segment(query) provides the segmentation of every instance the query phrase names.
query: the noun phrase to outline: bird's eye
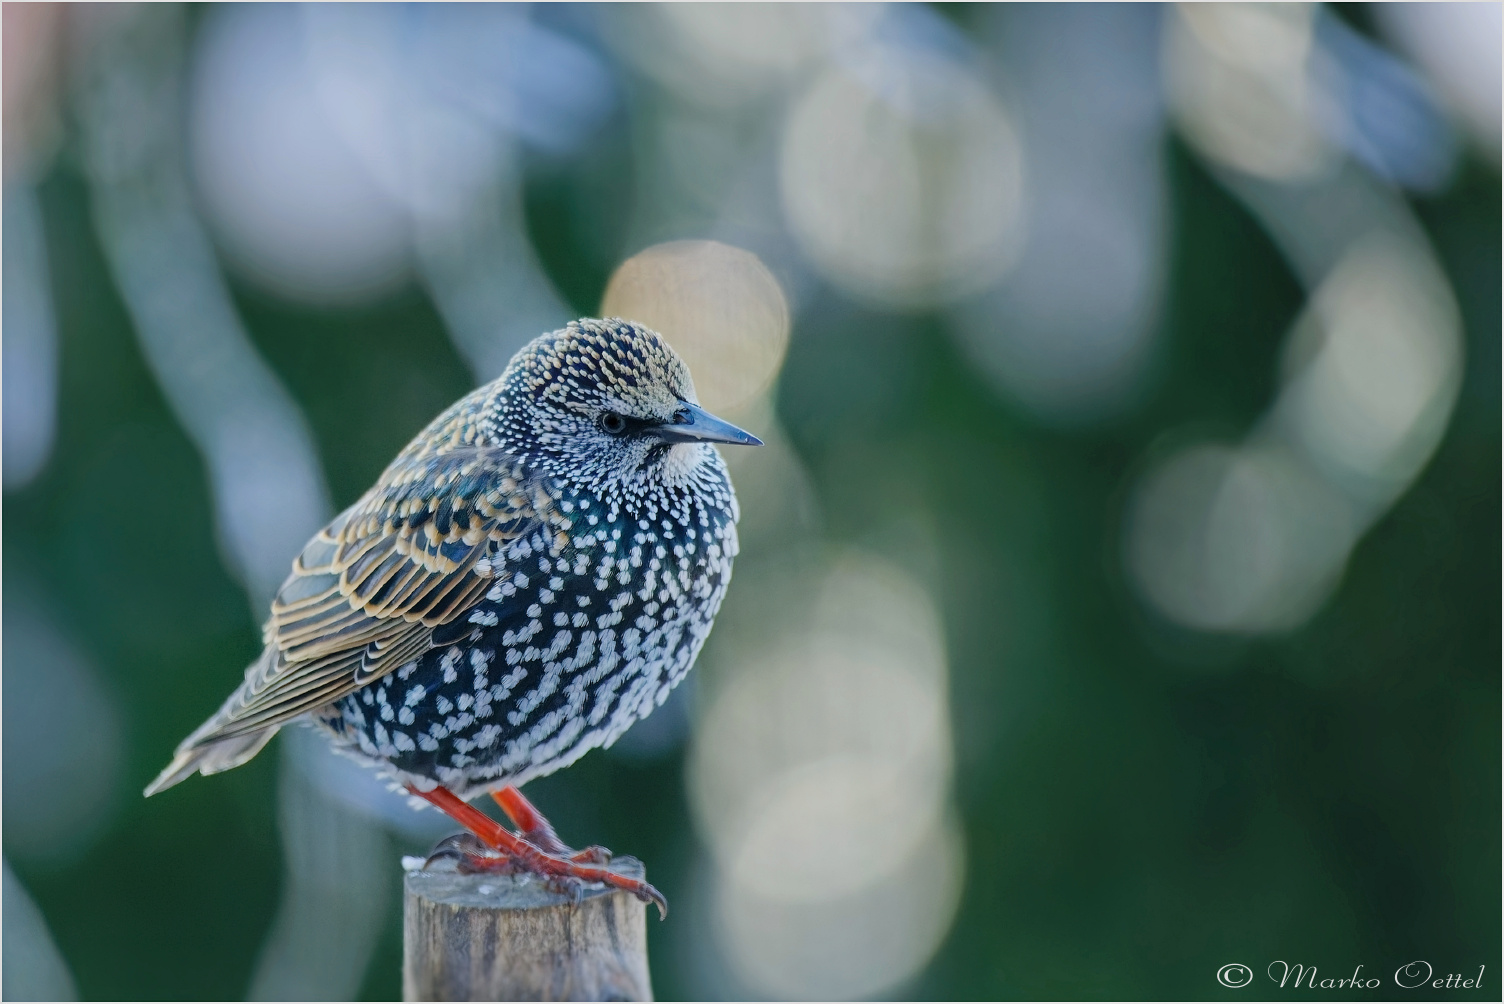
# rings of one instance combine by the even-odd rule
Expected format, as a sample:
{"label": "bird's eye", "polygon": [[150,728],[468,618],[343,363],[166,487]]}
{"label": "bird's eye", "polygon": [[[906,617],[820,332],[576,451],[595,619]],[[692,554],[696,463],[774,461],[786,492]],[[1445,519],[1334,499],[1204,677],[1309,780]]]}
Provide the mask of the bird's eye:
{"label": "bird's eye", "polygon": [[618,437],[624,435],[628,428],[628,422],[622,415],[607,410],[599,417],[599,425],[602,430],[609,435]]}

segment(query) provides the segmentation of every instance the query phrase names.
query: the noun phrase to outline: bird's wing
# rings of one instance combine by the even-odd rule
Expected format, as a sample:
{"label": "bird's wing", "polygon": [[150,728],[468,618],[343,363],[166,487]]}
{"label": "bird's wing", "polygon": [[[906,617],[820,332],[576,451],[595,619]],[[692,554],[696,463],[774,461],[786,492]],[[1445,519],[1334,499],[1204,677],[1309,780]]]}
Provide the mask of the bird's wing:
{"label": "bird's wing", "polygon": [[476,566],[485,558],[489,567],[499,543],[542,530],[551,544],[570,522],[556,507],[545,485],[500,451],[464,448],[434,455],[399,458],[370,492],[311,540],[293,564],[293,573],[278,591],[265,632],[268,653],[248,670],[244,683],[217,714],[179,748],[199,747],[276,725],[337,700],[421,654],[430,646],[433,629],[459,617],[481,598],[501,569]]}

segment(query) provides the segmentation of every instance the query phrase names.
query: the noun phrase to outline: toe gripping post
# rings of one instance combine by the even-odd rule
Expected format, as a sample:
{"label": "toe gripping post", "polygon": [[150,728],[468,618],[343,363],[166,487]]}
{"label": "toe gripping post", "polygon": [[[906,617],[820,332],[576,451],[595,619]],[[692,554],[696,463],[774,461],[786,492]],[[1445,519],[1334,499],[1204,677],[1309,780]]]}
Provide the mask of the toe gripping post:
{"label": "toe gripping post", "polygon": [[577,852],[562,843],[544,817],[514,788],[501,789],[493,796],[517,828],[515,834],[442,787],[429,791],[409,790],[448,814],[469,831],[443,840],[423,866],[406,872],[404,905],[404,995],[406,1000],[652,1000],[646,956],[646,918],[643,904],[650,901],[666,913],[664,898],[645,880],[641,862],[593,847]]}

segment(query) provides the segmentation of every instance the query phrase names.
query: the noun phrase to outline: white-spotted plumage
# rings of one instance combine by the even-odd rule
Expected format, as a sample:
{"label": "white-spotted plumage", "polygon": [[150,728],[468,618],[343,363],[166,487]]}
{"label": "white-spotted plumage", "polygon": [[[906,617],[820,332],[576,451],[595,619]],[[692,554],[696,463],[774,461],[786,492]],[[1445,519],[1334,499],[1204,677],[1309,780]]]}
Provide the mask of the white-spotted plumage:
{"label": "white-spotted plumage", "polygon": [[615,319],[581,321],[538,339],[518,353],[501,378],[458,401],[415,438],[366,495],[309,543],[273,606],[265,651],[225,706],[186,741],[148,794],[194,773],[222,770],[247,760],[281,724],[302,717],[318,723],[338,747],[418,791],[442,784],[463,799],[552,772],[598,746],[607,746],[664,700],[693,665],[726,592],[737,547],[737,503],[724,462],[708,441],[757,442],[699,410],[687,368],[659,336],[637,325]]}
{"label": "white-spotted plumage", "polygon": [[736,549],[735,502],[719,456],[709,451],[694,491],[636,502],[603,497],[581,487],[564,493],[575,513],[598,515],[589,533],[573,533],[563,548],[540,531],[506,544],[498,558],[505,570],[465,619],[472,629],[462,640],[397,669],[394,687],[369,686],[345,698],[319,719],[349,751],[382,767],[404,784],[441,783],[463,798],[501,784],[518,785],[571,763],[593,747],[610,745],[635,722],[663,702],[688,671],[709,632],[729,580]]}

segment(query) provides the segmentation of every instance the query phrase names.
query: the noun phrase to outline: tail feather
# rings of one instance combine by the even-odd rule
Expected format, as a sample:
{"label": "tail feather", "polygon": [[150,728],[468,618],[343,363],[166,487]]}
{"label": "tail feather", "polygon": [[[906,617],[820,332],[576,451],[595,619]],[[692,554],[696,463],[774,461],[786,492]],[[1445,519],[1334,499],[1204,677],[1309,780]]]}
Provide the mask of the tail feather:
{"label": "tail feather", "polygon": [[144,795],[149,797],[182,781],[196,772],[208,775],[235,768],[253,758],[280,729],[279,724],[256,732],[231,737],[200,746],[191,746],[186,743],[177,752],[173,760],[144,791]]}
{"label": "tail feather", "polygon": [[229,770],[252,759],[280,729],[280,722],[256,730],[228,735],[222,733],[232,728],[246,703],[244,692],[254,688],[265,675],[274,658],[274,651],[267,647],[247,669],[245,681],[224,703],[219,710],[177,746],[173,760],[143,792],[146,797],[171,787],[197,772],[207,775]]}

